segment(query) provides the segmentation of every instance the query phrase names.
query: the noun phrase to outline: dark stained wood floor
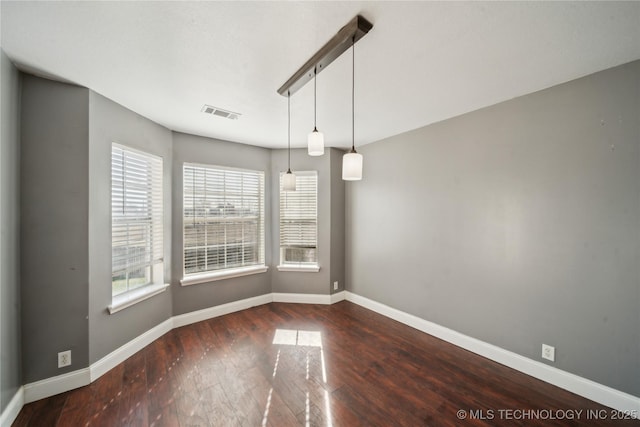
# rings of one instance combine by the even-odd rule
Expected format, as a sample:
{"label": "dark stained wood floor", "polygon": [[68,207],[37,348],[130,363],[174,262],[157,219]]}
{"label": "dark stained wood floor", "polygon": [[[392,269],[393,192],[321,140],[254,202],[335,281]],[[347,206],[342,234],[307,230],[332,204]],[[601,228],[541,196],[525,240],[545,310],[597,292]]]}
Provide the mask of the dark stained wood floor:
{"label": "dark stained wood floor", "polygon": [[[14,426],[290,426],[402,426],[591,425],[595,426],[640,425],[639,420],[613,420],[614,411],[481,357],[348,302],[344,301],[330,306],[273,303],[172,330],[88,386],[25,405],[15,422]],[[551,419],[565,416],[576,419]],[[462,409],[464,418],[457,416]]]}

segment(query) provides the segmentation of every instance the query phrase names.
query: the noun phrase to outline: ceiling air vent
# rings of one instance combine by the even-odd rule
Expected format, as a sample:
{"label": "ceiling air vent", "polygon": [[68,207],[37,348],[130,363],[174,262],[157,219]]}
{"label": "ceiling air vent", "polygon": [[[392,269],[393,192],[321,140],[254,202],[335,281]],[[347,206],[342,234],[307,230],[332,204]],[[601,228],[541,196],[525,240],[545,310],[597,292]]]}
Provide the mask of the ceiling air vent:
{"label": "ceiling air vent", "polygon": [[216,116],[233,120],[237,120],[241,114],[225,110],[205,104],[201,110],[203,113],[210,114]]}

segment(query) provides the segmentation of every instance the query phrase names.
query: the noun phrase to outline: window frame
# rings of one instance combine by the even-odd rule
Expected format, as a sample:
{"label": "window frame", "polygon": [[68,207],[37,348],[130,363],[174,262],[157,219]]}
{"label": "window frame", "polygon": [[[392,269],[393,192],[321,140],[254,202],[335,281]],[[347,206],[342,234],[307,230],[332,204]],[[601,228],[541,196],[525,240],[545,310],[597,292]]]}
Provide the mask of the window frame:
{"label": "window frame", "polygon": [[[278,188],[279,200],[279,216],[278,220],[279,228],[279,243],[278,248],[279,258],[278,271],[303,272],[316,272],[320,271],[319,256],[318,208],[318,171],[314,170],[306,171],[295,171],[296,179],[296,192],[287,192],[283,190],[283,177],[285,172],[279,173],[279,184]],[[301,180],[309,177],[313,177],[315,181],[313,184],[315,192],[314,197],[315,205],[313,209],[315,210],[315,226],[314,230],[315,236],[315,247],[310,246],[306,247],[315,249],[315,260],[307,262],[303,261],[289,261],[284,259],[285,255],[284,251],[288,245],[283,245],[283,203],[283,199],[286,199],[288,193],[293,193],[293,197],[300,195],[304,191],[305,185]],[[300,216],[304,216],[301,212]]]}
{"label": "window frame", "polygon": [[[110,215],[111,237],[111,297],[112,303],[108,307],[108,311],[112,314],[124,309],[164,291],[169,285],[164,283],[164,223],[165,219],[164,210],[164,159],[160,156],[116,142],[111,142],[110,202],[111,208]],[[127,266],[132,256],[128,254],[121,258],[114,257],[114,248],[119,247],[131,248],[128,232],[133,223],[144,229],[143,234],[147,234],[142,243],[149,253],[149,259],[135,265],[136,270],[148,270],[148,280],[144,284],[130,288],[128,281],[133,266]],[[146,162],[145,166],[149,181],[145,184],[135,180],[131,175],[125,177],[126,167],[129,162],[142,164]],[[131,209],[135,209],[135,204],[142,204],[148,215],[131,216],[128,220],[123,216],[119,222],[114,215],[115,210],[121,207],[124,213],[127,205]],[[127,282],[126,289],[114,295],[114,273],[124,271]],[[122,159],[120,164],[122,179],[118,180],[114,179],[117,168],[115,161],[118,149],[121,153]],[[119,205],[115,202],[116,182],[121,182],[122,200]],[[127,190],[143,194],[143,201],[139,198],[127,199]],[[118,260],[125,263],[125,268],[114,268]],[[121,234],[123,229],[127,229],[127,237],[123,238]],[[119,230],[114,232],[114,227]],[[124,156],[130,156],[128,160]]]}
{"label": "window frame", "polygon": [[[266,250],[266,227],[265,188],[266,176],[265,171],[190,162],[183,162],[182,173],[182,207],[181,211],[182,221],[182,278],[180,282],[182,286],[192,285],[265,272],[269,269],[265,264]],[[208,170],[214,174],[224,174],[223,183],[232,178],[227,178],[227,174],[240,174],[243,178],[246,173],[258,180],[258,192],[249,194],[245,197],[258,197],[257,236],[257,262],[249,264],[242,263],[242,265],[210,269],[187,273],[187,249],[203,249],[208,250],[212,245],[206,240],[208,236],[205,227],[205,241],[204,245],[187,246],[187,208],[192,209],[195,217],[195,200],[188,206],[186,198],[188,195],[186,174],[189,168],[200,170],[206,174]],[[214,194],[222,195],[223,200],[227,200],[228,194],[233,192],[224,189],[204,187],[204,192]],[[245,216],[227,216],[223,214],[222,218],[241,218],[244,223]],[[204,217],[207,221],[217,215],[212,215],[210,211]],[[246,244],[244,237],[240,245],[244,251]],[[241,200],[246,196],[243,191],[240,195]],[[229,243],[225,242],[222,246],[226,248]],[[190,183],[192,189],[195,183]],[[205,197],[204,203],[209,202]],[[205,258],[209,256],[207,252]],[[212,197],[211,202],[215,201]]]}

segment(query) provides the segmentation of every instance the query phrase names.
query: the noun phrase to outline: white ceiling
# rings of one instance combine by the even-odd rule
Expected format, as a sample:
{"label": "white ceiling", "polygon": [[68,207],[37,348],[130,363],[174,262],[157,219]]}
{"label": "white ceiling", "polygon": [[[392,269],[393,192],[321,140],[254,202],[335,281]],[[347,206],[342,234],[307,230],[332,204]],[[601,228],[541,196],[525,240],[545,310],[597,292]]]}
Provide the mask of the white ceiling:
{"label": "white ceiling", "polygon": [[[275,92],[298,68],[357,13],[371,21],[374,27],[356,46],[356,145],[365,144],[640,58],[640,3],[636,2],[333,2],[8,2],[1,2],[1,47],[20,68],[50,75],[85,86],[171,129],[206,136],[267,147],[287,147],[286,99]],[[351,52],[346,52],[318,76],[318,129],[324,132],[328,146],[349,147],[351,135],[350,92]],[[292,97],[292,147],[306,146],[306,134],[313,128],[313,84],[308,84]],[[199,112],[204,103],[243,114],[236,122]]]}

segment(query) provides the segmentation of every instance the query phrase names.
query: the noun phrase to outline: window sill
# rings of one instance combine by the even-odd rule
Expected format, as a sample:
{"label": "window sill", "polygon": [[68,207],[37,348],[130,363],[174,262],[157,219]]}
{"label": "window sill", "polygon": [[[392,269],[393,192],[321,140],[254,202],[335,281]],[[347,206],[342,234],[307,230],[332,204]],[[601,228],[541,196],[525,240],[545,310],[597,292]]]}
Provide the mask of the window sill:
{"label": "window sill", "polygon": [[269,267],[262,265],[256,266],[230,269],[214,272],[209,272],[190,276],[183,278],[180,282],[182,286],[186,286],[210,282],[226,279],[267,272]]}
{"label": "window sill", "polygon": [[283,272],[308,272],[312,273],[319,272],[321,266],[317,265],[288,265],[278,265],[277,267],[278,271]]}
{"label": "window sill", "polygon": [[108,308],[110,314],[116,313],[129,307],[163,292],[171,285],[167,284],[155,284],[147,286],[116,296],[112,298],[112,304]]}

